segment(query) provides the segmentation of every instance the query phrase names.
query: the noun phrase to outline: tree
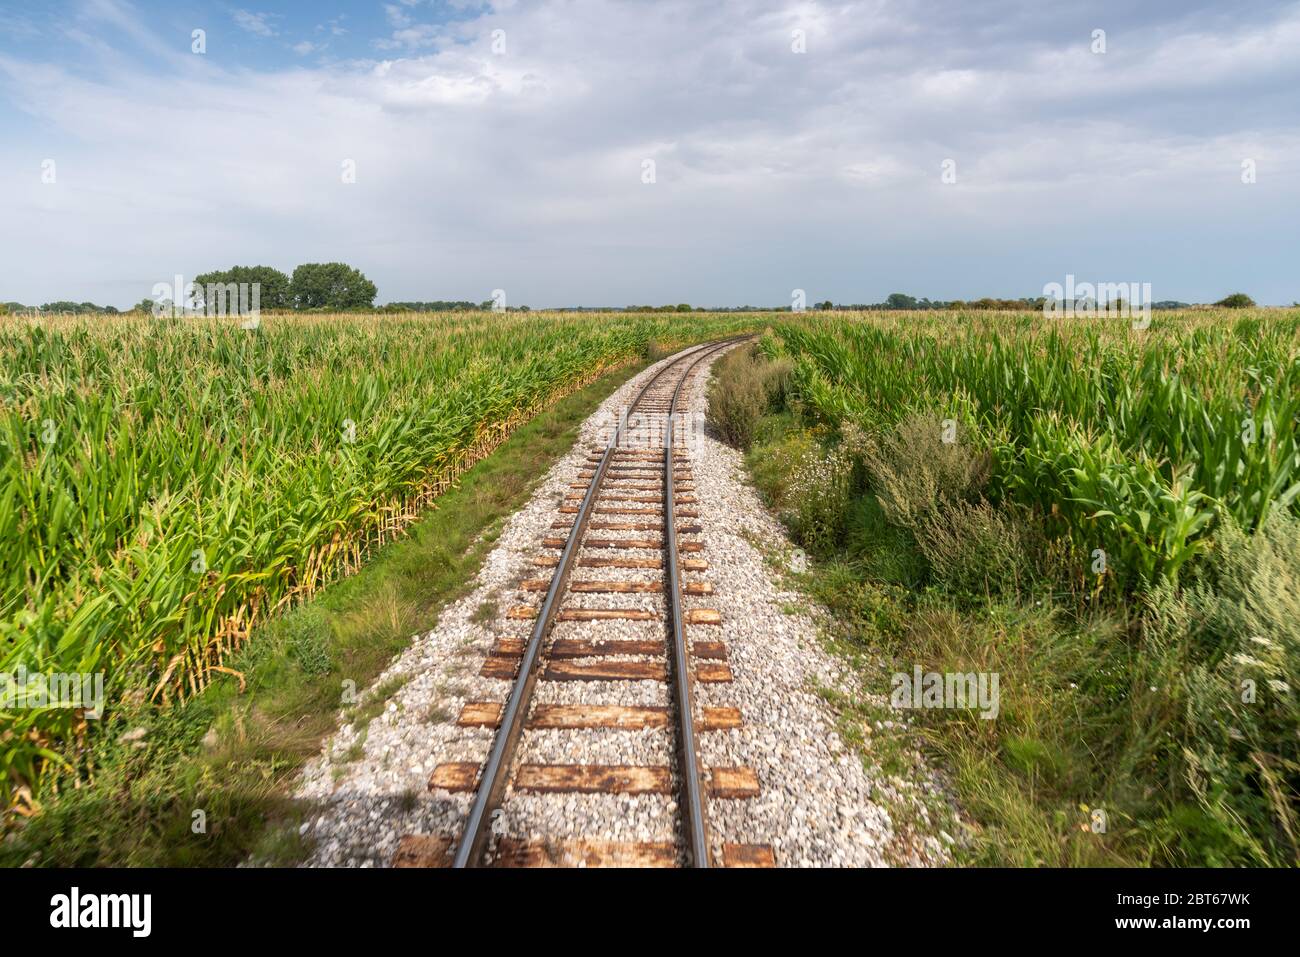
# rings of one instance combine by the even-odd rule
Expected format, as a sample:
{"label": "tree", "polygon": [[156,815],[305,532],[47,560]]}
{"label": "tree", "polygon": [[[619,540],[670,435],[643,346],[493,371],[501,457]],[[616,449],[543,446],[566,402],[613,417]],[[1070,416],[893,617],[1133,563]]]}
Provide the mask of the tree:
{"label": "tree", "polygon": [[343,263],[303,264],[295,268],[290,284],[290,294],[296,308],[318,308],[345,309],[363,307],[372,307],[378,288],[358,270]]}
{"label": "tree", "polygon": [[893,293],[888,296],[885,304],[888,309],[909,310],[917,308],[917,300],[913,297],[900,293]]}
{"label": "tree", "polygon": [[1230,308],[1254,308],[1256,304],[1253,299],[1246,294],[1238,292],[1230,295],[1219,301],[1214,304],[1219,307]]}
{"label": "tree", "polygon": [[107,307],[101,307],[94,303],[87,301],[82,302],[66,301],[56,301],[43,304],[39,311],[54,313],[83,314],[96,314],[105,312]]}
{"label": "tree", "polygon": [[402,302],[390,302],[381,308],[388,311],[444,312],[449,311],[471,311],[481,307],[470,301],[404,301]]}
{"label": "tree", "polygon": [[290,292],[290,279],[288,275],[272,267],[266,266],[234,266],[224,271],[213,271],[199,275],[194,280],[196,284],[205,288],[210,284],[259,284],[259,309],[292,309],[294,304]]}

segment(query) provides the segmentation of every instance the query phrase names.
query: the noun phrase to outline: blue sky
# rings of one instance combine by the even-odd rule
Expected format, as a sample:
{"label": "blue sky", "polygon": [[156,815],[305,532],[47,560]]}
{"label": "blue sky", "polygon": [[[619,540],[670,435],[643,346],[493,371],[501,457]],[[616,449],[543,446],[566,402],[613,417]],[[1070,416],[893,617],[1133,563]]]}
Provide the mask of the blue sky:
{"label": "blue sky", "polygon": [[[798,288],[811,300],[874,302],[897,290],[937,298],[1037,295],[1051,281],[1150,282],[1154,298],[1209,302],[1239,288],[1270,304],[1300,301],[1300,3],[1110,2],[786,2],[782,0],[572,0],[231,3],[64,0],[38,5],[0,1],[0,300],[136,303],[158,282],[228,265],[342,260],[361,267],[380,287],[379,301],[446,298],[481,300],[504,288],[509,304],[785,304]],[[204,30],[204,52],[193,52],[193,30]]]}

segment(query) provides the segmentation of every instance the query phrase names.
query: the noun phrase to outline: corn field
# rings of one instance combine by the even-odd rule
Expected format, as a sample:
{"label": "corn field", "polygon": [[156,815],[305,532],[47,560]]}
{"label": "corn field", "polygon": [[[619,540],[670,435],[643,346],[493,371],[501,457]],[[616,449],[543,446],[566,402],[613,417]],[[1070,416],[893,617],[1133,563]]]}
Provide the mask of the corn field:
{"label": "corn field", "polygon": [[886,430],[912,412],[960,425],[961,438],[993,452],[1002,493],[1037,508],[1086,556],[1102,552],[1117,587],[1138,589],[1176,579],[1181,568],[1208,545],[1214,524],[1229,517],[1249,532],[1260,525],[1271,508],[1300,508],[1300,312],[1197,310],[1156,315],[1149,329],[1137,329],[1124,319],[1050,320],[1041,315],[904,313],[793,317],[778,324],[765,349],[794,360],[793,388],[808,410],[834,427],[850,421],[868,430]]}
{"label": "corn field", "polygon": [[[462,314],[451,316],[267,316],[254,331],[213,319],[154,320],[135,316],[52,320],[0,319],[0,500],[0,673],[105,674],[107,708],[164,704],[195,694],[230,668],[229,661],[258,621],[357,567],[370,550],[398,534],[467,468],[544,405],[643,353],[650,341],[679,345],[732,333],[746,320],[724,316],[512,315]],[[50,769],[74,770],[95,725],[80,708],[5,707],[0,714],[0,808],[30,810]]]}

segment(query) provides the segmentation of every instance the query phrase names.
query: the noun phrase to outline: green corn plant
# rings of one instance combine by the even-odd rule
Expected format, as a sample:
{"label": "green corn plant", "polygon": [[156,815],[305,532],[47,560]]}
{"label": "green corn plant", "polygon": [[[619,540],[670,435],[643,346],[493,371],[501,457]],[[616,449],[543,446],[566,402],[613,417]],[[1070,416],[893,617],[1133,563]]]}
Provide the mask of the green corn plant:
{"label": "green corn plant", "polygon": [[1300,322],[1291,314],[1227,324],[1218,313],[1164,315],[1149,330],[1135,331],[1123,320],[1102,319],[1065,324],[1031,314],[977,318],[932,314],[792,317],[778,325],[768,350],[793,359],[792,390],[813,415],[832,424],[850,420],[870,429],[888,428],[917,408],[957,409],[971,438],[996,452],[995,484],[1020,501],[1037,506],[1083,549],[1110,545],[1116,577],[1136,588],[1174,577],[1199,551],[1219,509],[1248,529],[1259,527],[1273,507],[1297,511],[1300,501]]}
{"label": "green corn plant", "polygon": [[[256,333],[220,320],[95,319],[0,319],[0,615],[0,671],[104,672],[110,709],[129,696],[161,701],[195,693],[242,640],[249,623],[303,597],[341,574],[428,503],[430,494],[479,452],[485,438],[598,373],[642,355],[649,341],[678,346],[734,334],[753,322],[743,316],[481,314],[265,317]],[[39,799],[44,770],[72,769],[93,726],[72,709],[26,709],[0,711],[0,810]]]}

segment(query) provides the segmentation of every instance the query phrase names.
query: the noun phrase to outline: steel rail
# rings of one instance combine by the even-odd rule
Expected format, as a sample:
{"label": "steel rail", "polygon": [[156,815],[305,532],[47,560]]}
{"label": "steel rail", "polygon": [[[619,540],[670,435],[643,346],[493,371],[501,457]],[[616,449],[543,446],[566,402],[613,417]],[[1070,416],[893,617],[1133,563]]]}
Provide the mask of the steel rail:
{"label": "steel rail", "polygon": [[692,679],[682,609],[681,577],[675,517],[674,458],[678,400],[691,373],[701,361],[736,341],[730,340],[698,355],[687,368],[673,394],[668,420],[665,445],[665,514],[664,518],[666,562],[669,574],[668,599],[670,617],[673,667],[676,677],[675,698],[679,721],[677,740],[679,766],[684,792],[681,810],[692,866],[698,868],[711,867],[710,845],[694,722]]}
{"label": "steel rail", "polygon": [[[490,814],[499,804],[507,782],[509,769],[536,681],[541,648],[559,609],[559,604],[596,500],[615,452],[623,435],[624,420],[622,416],[603,455],[583,499],[523,654],[520,667],[503,713],[499,730],[484,768],[472,807],[452,864],[454,868],[475,867],[481,862],[490,836]],[[641,402],[651,388],[671,368],[690,358],[689,354],[665,364],[641,390],[632,404],[633,408]],[[697,348],[696,353],[709,348],[709,343]]]}

